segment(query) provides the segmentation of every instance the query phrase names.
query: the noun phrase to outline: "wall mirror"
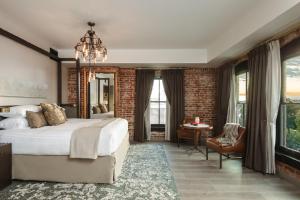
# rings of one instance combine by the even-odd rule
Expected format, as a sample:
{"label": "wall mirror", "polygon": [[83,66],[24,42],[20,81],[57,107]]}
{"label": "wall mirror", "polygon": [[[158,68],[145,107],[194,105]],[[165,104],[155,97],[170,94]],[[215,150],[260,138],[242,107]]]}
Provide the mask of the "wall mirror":
{"label": "wall mirror", "polygon": [[89,84],[89,117],[93,119],[97,119],[112,118],[115,116],[115,74],[113,73],[96,73],[96,77],[95,80],[91,80]]}

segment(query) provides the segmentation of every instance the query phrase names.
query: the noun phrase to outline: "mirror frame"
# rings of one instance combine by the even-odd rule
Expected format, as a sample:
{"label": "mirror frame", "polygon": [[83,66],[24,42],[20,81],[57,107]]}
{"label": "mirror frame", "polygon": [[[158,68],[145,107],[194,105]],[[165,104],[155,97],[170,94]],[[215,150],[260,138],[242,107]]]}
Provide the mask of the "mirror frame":
{"label": "mirror frame", "polygon": [[[90,100],[88,76],[89,72],[89,67],[87,66],[82,66],[81,69],[81,84],[82,82],[81,89],[81,98],[82,96],[81,103],[81,113],[82,118],[90,118],[89,109],[90,111],[89,98]],[[114,91],[114,105],[115,103],[114,110],[114,117],[118,116],[117,110],[119,103],[119,96],[118,79],[119,67],[111,66],[96,66],[92,68],[95,70],[95,73],[107,73],[114,74],[114,86],[115,84]]]}

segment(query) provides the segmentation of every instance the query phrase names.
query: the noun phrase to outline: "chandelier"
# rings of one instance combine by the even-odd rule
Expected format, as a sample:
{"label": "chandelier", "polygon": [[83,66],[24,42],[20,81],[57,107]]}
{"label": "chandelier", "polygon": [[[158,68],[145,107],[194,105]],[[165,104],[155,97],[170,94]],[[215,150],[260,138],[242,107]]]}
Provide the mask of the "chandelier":
{"label": "chandelier", "polygon": [[80,38],[80,42],[76,44],[75,49],[75,57],[77,60],[80,56],[82,58],[84,62],[88,61],[89,65],[89,83],[91,80],[95,80],[96,76],[95,77],[95,72],[94,70],[92,74],[92,69],[91,65],[92,61],[95,65],[97,61],[98,60],[102,60],[103,63],[107,58],[107,50],[105,46],[102,43],[101,39],[99,38],[98,37],[93,29],[94,25],[96,24],[92,22],[88,22],[89,27],[90,25],[90,30],[88,30],[84,36]]}

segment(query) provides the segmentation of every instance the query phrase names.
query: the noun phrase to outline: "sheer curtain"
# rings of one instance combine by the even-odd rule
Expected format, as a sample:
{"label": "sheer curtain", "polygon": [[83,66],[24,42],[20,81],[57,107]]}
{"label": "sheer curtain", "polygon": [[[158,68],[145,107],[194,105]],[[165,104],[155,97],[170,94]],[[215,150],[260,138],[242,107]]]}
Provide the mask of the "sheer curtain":
{"label": "sheer curtain", "polygon": [[236,108],[237,102],[236,83],[235,72],[235,68],[236,67],[232,66],[230,71],[231,75],[230,86],[230,96],[228,106],[227,118],[226,122],[229,123],[238,123],[237,112],[237,106]]}
{"label": "sheer curtain", "polygon": [[171,137],[170,134],[171,136],[170,131],[170,105],[168,101],[166,103],[166,115],[165,130],[165,139],[166,141],[170,141]]}
{"label": "sheer curtain", "polygon": [[276,128],[276,120],[278,112],[280,102],[281,88],[281,68],[280,49],[280,45],[278,40],[268,43],[268,61],[266,73],[266,114],[267,119],[266,130],[266,153],[265,151],[266,157],[266,168],[265,172],[270,174],[274,174],[276,170],[275,161],[275,150]]}
{"label": "sheer curtain", "polygon": [[150,115],[150,103],[149,103],[146,109],[144,116],[145,130],[146,138],[148,141],[151,140],[151,130]]}

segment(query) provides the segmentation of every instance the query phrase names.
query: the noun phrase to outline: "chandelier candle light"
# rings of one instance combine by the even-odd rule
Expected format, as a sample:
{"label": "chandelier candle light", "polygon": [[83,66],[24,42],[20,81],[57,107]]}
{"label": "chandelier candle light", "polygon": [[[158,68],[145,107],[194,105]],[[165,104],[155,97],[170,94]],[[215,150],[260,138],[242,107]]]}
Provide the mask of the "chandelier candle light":
{"label": "chandelier candle light", "polygon": [[101,59],[102,61],[103,62],[107,60],[107,50],[105,46],[102,43],[101,39],[99,38],[98,37],[93,29],[94,25],[96,24],[92,22],[88,22],[89,27],[90,25],[90,30],[88,30],[86,34],[81,38],[80,37],[80,41],[75,47],[75,57],[77,60],[80,56],[82,58],[84,62],[88,60],[89,66],[89,83],[91,80],[95,80],[96,76],[94,70],[92,74],[92,69],[91,65],[92,61],[95,65],[97,61]]}

